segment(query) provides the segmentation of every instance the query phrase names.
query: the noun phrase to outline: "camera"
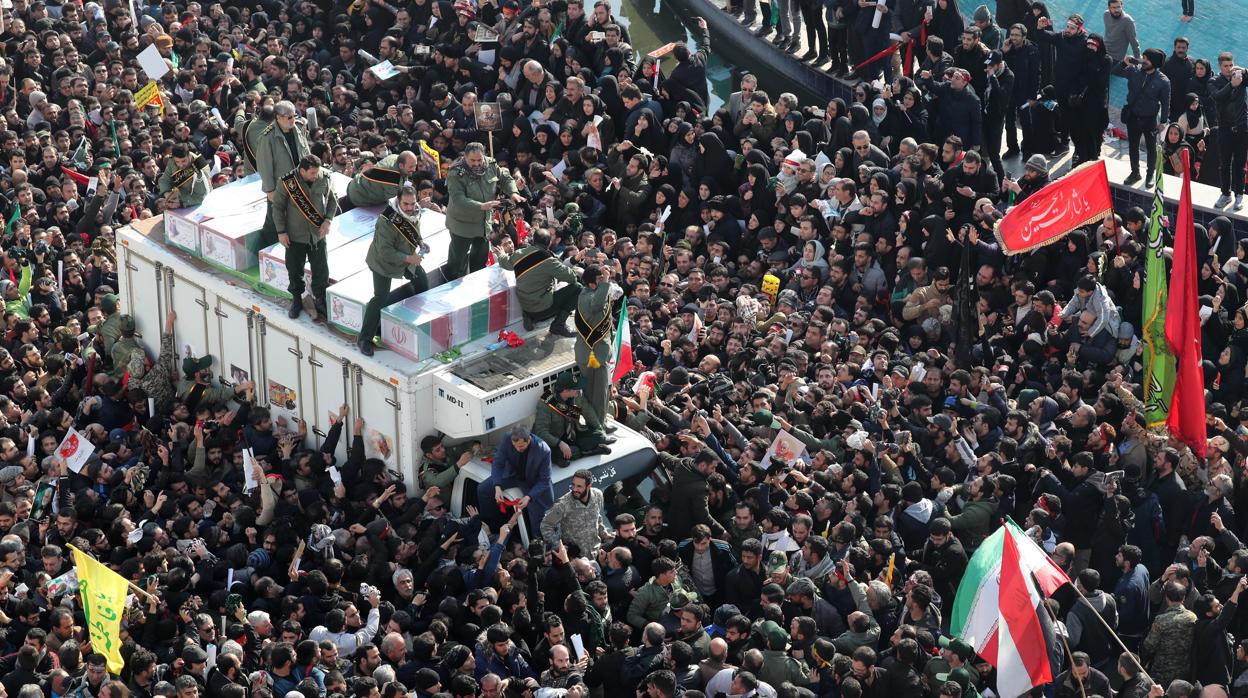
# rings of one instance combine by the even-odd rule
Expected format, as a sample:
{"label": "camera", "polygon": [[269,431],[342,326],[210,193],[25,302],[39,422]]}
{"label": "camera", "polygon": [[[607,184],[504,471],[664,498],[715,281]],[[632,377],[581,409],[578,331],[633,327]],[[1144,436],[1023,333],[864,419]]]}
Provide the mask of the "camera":
{"label": "camera", "polygon": [[497,199],[498,203],[498,210],[502,212],[514,211],[518,205],[516,202],[509,197],[501,197]]}
{"label": "camera", "polygon": [[49,247],[46,241],[41,240],[35,244],[34,249],[34,254],[37,256],[43,256],[48,253]]}

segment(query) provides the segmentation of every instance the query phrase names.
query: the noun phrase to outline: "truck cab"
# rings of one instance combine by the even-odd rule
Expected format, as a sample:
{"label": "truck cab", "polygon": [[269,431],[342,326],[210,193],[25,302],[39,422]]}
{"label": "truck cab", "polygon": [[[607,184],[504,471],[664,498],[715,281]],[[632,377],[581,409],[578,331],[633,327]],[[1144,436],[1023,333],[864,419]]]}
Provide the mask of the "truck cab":
{"label": "truck cab", "polygon": [[[594,475],[594,486],[602,489],[613,483],[641,474],[651,467],[657,457],[653,444],[644,436],[622,425],[617,425],[616,442],[610,445],[611,454],[589,456],[571,461],[567,466],[552,465],[551,477],[554,498],[558,499],[570,490],[572,474],[584,468]],[[475,458],[461,469],[450,497],[449,505],[452,512],[461,516],[467,506],[482,508],[496,505],[493,501],[479,502],[478,488],[491,474],[491,464],[479,458]],[[540,536],[540,532],[528,530],[527,517],[519,517],[518,530],[525,545],[532,539]],[[526,494],[517,488],[506,490],[507,497],[517,499]],[[481,453],[488,458],[495,451],[491,449]]]}

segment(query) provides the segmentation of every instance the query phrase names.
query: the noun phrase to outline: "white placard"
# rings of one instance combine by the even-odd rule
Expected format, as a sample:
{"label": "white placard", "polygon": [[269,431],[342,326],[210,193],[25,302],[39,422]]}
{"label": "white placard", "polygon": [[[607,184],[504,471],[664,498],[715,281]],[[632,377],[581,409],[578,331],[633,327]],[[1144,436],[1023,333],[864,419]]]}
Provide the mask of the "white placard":
{"label": "white placard", "polygon": [[562,159],[553,167],[552,166],[551,172],[557,179],[561,178],[563,174],[567,167],[566,160]]}
{"label": "white placard", "polygon": [[331,478],[335,485],[343,485],[342,477],[340,471],[337,466],[330,466],[328,470]]}
{"label": "white placard", "polygon": [[243,466],[245,478],[245,492],[252,492],[259,484],[255,477],[254,472],[255,462],[254,453],[251,448],[243,449]]}
{"label": "white placard", "polygon": [[152,44],[138,54],[137,58],[140,66],[146,74],[149,80],[158,81],[171,71],[165,59],[159,52],[156,46]]}
{"label": "white placard", "polygon": [[379,80],[384,81],[399,74],[401,72],[392,64],[390,60],[386,60],[371,67],[369,69]]}
{"label": "white placard", "polygon": [[478,52],[478,60],[483,64],[489,66],[494,65],[496,57],[496,49],[483,49]]}
{"label": "white placard", "polygon": [[571,635],[571,640],[573,647],[576,652],[576,655],[578,662],[581,658],[586,656],[586,651],[582,637],[579,633]]}
{"label": "white placard", "polygon": [[87,438],[71,427],[57,449],[58,455],[66,461],[69,470],[78,474],[95,450],[94,446]]}

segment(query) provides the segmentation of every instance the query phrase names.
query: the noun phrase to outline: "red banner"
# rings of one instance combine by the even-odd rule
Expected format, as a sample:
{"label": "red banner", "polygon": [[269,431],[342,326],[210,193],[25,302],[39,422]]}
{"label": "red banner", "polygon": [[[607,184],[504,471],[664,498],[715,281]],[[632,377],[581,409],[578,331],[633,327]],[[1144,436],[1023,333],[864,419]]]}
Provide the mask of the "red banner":
{"label": "red banner", "polygon": [[1112,201],[1105,163],[1099,160],[1081,166],[1035,193],[1009,210],[999,224],[996,232],[1003,252],[1008,255],[1020,254],[1057,241],[1076,229],[1099,221],[1112,213]]}

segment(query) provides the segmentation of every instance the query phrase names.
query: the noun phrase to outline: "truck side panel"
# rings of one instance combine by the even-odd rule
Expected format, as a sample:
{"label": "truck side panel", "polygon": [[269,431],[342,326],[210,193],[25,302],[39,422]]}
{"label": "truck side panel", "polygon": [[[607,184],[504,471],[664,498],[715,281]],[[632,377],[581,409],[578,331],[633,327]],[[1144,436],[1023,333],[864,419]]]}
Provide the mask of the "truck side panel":
{"label": "truck side panel", "polygon": [[124,290],[122,312],[132,314],[141,343],[152,356],[159,351],[159,334],[164,320],[163,285],[164,265],[135,252],[127,246],[121,249],[118,272],[120,289]]}

